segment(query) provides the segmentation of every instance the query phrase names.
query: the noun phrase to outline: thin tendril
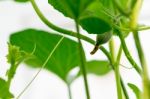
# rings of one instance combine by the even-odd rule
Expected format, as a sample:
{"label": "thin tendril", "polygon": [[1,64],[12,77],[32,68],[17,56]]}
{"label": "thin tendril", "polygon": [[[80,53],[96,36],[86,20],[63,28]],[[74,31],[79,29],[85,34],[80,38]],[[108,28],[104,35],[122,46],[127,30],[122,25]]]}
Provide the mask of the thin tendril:
{"label": "thin tendril", "polygon": [[29,83],[17,97],[16,99],[19,99],[23,94],[29,87],[37,77],[42,70],[46,65],[53,54],[57,48],[64,38],[64,36],[62,36],[58,42],[50,53],[46,60],[45,61],[40,69],[35,75],[31,81]]}
{"label": "thin tendril", "polygon": [[133,67],[128,67],[122,64],[118,64],[121,66],[127,69],[133,69]]}

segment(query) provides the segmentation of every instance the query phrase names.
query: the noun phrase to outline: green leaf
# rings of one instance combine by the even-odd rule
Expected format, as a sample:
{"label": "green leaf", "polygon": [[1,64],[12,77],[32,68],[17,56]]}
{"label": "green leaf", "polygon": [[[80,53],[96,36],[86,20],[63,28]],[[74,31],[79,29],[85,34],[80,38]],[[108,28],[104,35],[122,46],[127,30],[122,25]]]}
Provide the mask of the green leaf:
{"label": "green leaf", "polygon": [[139,88],[135,85],[130,83],[128,83],[128,86],[132,89],[136,96],[136,99],[141,99],[141,92]]}
{"label": "green leaf", "polygon": [[[90,60],[92,61],[87,61],[86,64],[87,68],[86,66],[87,72],[89,74],[93,74],[98,76],[102,76],[107,74],[108,73],[112,70],[111,66],[110,66],[108,61],[104,60]],[[81,71],[80,70],[77,77],[79,77],[81,75]]]}
{"label": "green leaf", "polygon": [[[47,58],[49,54],[53,49],[62,36],[38,30],[30,29],[22,31],[12,34],[10,37],[10,43],[21,48],[19,49],[28,52],[26,53],[31,53],[33,50],[36,45],[36,48],[32,56],[25,61],[25,63],[32,67],[36,68],[40,68]],[[78,49],[78,43],[70,39],[66,38],[63,39],[63,40],[56,50],[46,65],[45,69],[51,71],[57,75],[63,80],[66,81],[67,76],[70,70],[74,68],[80,64],[80,59]]]}
{"label": "green leaf", "polygon": [[[111,66],[110,66],[108,61],[104,60],[90,60],[92,61],[87,61],[86,64],[87,73],[89,74],[93,74],[99,76],[103,76],[110,72],[112,70]],[[77,74],[72,75],[68,75],[68,80],[67,80],[70,85],[75,79],[76,79],[81,76],[81,71],[80,70],[75,73]]]}
{"label": "green leaf", "polygon": [[30,1],[28,0],[13,0],[17,2],[22,2],[22,3]]}
{"label": "green leaf", "polygon": [[105,10],[102,4],[103,3],[98,2],[100,1],[96,1],[94,2],[88,6],[88,8],[84,11],[80,17],[80,20],[79,21],[83,29],[84,29],[89,33],[97,34],[101,34],[109,31],[112,29],[112,19]]}
{"label": "green leaf", "polygon": [[87,72],[93,74],[95,74],[99,76],[107,74],[107,73],[111,71],[109,70],[112,70],[110,64],[109,66],[109,62],[107,61],[106,61],[93,60],[88,62],[87,63]]}
{"label": "green leaf", "polygon": [[77,19],[80,15],[86,8],[90,3],[94,1],[95,0],[48,0],[49,4],[51,4],[54,8],[62,13],[67,17],[74,18],[72,19]]}
{"label": "green leaf", "polygon": [[3,99],[13,98],[14,97],[9,91],[9,89],[6,81],[1,78],[0,79],[0,99],[2,98]]}

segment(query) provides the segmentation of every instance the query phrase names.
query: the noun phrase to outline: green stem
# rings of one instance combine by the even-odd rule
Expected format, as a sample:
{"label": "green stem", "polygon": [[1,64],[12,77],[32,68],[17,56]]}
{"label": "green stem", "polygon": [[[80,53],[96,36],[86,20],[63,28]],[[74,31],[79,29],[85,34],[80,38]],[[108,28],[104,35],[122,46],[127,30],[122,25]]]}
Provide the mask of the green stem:
{"label": "green stem", "polygon": [[[118,99],[122,99],[122,92],[120,80],[119,66],[119,65],[121,53],[122,51],[122,49],[119,49],[119,50],[116,62],[115,61],[115,53],[114,49],[115,45],[114,47],[114,41],[112,37],[111,40],[109,42],[109,47],[112,59],[112,62],[114,69],[116,81],[117,91]],[[121,47],[120,46],[120,48],[121,48]]]}
{"label": "green stem", "polygon": [[68,96],[69,98],[67,99],[72,99],[72,95],[71,88],[70,84],[67,84]]}
{"label": "green stem", "polygon": [[142,27],[137,29],[137,31],[139,31],[150,30],[150,27],[148,26],[144,27]]}
{"label": "green stem", "polygon": [[[140,60],[141,66],[143,66],[147,65],[146,64],[143,51],[139,37],[138,32],[137,31],[133,31],[133,35],[135,44],[137,49],[139,58]],[[141,67],[143,68],[145,67]]]}
{"label": "green stem", "polygon": [[125,99],[129,99],[129,96],[125,86],[122,78],[120,77],[121,86],[125,97]]}
{"label": "green stem", "polygon": [[150,93],[149,95],[150,91],[150,88],[149,90],[150,86],[149,78],[148,74],[146,61],[142,46],[140,41],[139,34],[137,31],[133,31],[133,35],[136,47],[136,49],[137,49],[140,62],[143,69],[143,76],[142,74],[143,78],[143,89],[144,87],[143,98],[145,99],[149,99],[150,97]]}
{"label": "green stem", "polygon": [[121,57],[122,51],[122,47],[120,47],[119,50],[119,52],[118,52],[116,61],[114,65],[115,69],[116,82],[117,86],[118,98],[118,99],[122,99],[122,91],[120,78],[119,67],[119,65]]}
{"label": "green stem", "polygon": [[12,80],[14,77],[16,71],[17,65],[16,67],[15,63],[11,63],[11,66],[9,70],[8,71],[8,78],[7,82],[9,89],[10,87],[10,83],[11,85]]}
{"label": "green stem", "polygon": [[[110,49],[111,56],[110,57],[114,59],[110,59],[111,61],[110,61],[113,69],[115,71],[115,66],[114,66],[114,63],[115,63],[114,41],[113,38],[110,40],[110,42],[109,42],[109,49]],[[120,76],[120,82],[119,83],[121,83],[121,86],[126,99],[129,99],[129,97],[126,88],[125,88],[125,85],[124,86],[123,79],[121,78],[121,76]],[[112,56],[112,57],[111,57]],[[119,75],[120,75],[120,74]]]}
{"label": "green stem", "polygon": [[78,21],[76,21],[75,23],[76,25],[77,37],[78,39],[79,47],[80,61],[81,63],[80,68],[83,75],[85,88],[86,92],[87,99],[90,99],[90,97],[88,85],[87,77],[86,64],[85,62],[86,60],[85,54],[83,48],[80,38],[80,32],[78,24]]}
{"label": "green stem", "polygon": [[113,64],[115,61],[115,56],[114,45],[114,41],[113,36],[109,42],[109,48],[111,55]]}
{"label": "green stem", "polygon": [[134,9],[133,7],[132,12],[130,16],[130,27],[133,31],[134,30],[137,28],[138,18],[139,14],[142,4],[143,0],[137,0],[137,2],[135,4]]}
{"label": "green stem", "polygon": [[124,39],[123,34],[119,31],[118,30],[118,35],[120,39],[122,46],[124,52],[128,60],[138,73],[141,75],[142,71],[139,67],[136,62],[135,62],[130,54]]}

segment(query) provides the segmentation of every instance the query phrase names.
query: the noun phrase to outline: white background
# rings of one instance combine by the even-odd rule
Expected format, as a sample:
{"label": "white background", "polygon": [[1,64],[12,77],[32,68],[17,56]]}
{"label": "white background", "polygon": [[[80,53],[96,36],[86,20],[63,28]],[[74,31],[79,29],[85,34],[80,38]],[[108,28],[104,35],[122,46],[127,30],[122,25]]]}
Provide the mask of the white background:
{"label": "white background", "polygon": [[[33,28],[51,31],[46,25],[41,22],[41,21],[36,15],[30,3],[22,4],[7,0],[3,0],[5,1],[0,2],[0,77],[2,77],[6,79],[5,74],[5,73],[9,67],[9,65],[6,61],[7,47],[8,38],[11,33],[24,29],[29,28]],[[68,99],[68,94],[67,89],[65,83],[61,81],[58,77],[51,73],[47,71],[43,70],[38,76],[37,78],[32,84],[25,92],[20,99]],[[112,70],[109,74],[100,77],[92,75],[88,75],[88,79],[90,88],[91,99],[117,99],[117,95],[116,91],[114,73]],[[49,5],[48,6],[47,0],[36,0],[40,8],[46,17],[54,23],[64,28],[69,29],[74,29],[74,24],[72,20],[68,18],[66,18],[61,14],[55,10]],[[32,69],[23,65],[21,65],[18,69],[14,79],[12,83],[11,91],[13,92],[16,97],[31,80],[34,76],[38,69]],[[121,67],[120,71],[125,83],[131,82],[138,85],[141,89],[141,80],[139,76],[137,74],[134,69],[128,69]],[[75,81],[72,85],[73,99],[86,99],[83,84],[83,80],[81,76],[80,78]],[[147,60],[149,66],[150,64],[150,35],[149,31],[145,31],[140,33],[142,43],[145,53]],[[144,3],[139,20],[139,23],[143,24],[150,25],[150,12],[149,14],[150,8],[150,1],[148,0],[144,0]],[[101,58],[102,59],[106,59],[106,58],[100,51],[93,56],[92,57],[89,53],[93,47],[93,46],[87,43],[83,42],[87,57],[88,60]],[[132,54],[134,59],[139,63],[133,40],[132,39],[132,35],[130,35],[126,40],[131,54]],[[132,67],[131,66],[126,59],[124,55],[123,55],[121,63],[128,67]],[[131,90],[130,90],[127,85],[128,91],[130,94],[130,99],[135,99],[135,97]],[[119,39],[115,37],[116,42],[116,46],[120,45],[118,44]],[[90,34],[90,38],[92,35],[93,39],[95,36]],[[150,72],[150,66],[149,68],[148,66],[149,70]]]}

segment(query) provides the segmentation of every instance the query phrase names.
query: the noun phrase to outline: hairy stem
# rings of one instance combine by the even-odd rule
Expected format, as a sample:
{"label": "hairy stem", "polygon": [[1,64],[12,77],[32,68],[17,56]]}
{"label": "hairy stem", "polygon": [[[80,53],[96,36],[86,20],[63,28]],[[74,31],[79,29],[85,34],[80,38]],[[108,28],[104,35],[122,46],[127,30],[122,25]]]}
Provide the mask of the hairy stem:
{"label": "hairy stem", "polygon": [[80,68],[83,75],[85,88],[86,92],[87,99],[90,99],[90,97],[88,85],[87,77],[86,64],[85,62],[86,60],[85,54],[83,48],[80,38],[80,32],[79,28],[78,21],[75,22],[76,25],[77,37],[79,45],[79,48],[80,60],[81,63]]}

